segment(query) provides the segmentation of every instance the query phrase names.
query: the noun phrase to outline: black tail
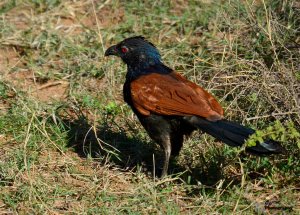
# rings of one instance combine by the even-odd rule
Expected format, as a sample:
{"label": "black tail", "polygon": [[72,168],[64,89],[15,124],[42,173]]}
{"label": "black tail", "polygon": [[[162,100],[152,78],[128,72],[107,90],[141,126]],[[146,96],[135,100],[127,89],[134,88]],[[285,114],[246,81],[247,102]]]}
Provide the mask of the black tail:
{"label": "black tail", "polygon": [[[232,122],[226,120],[222,120],[214,122],[209,121],[203,118],[195,117],[188,121],[201,130],[211,135],[217,139],[231,146],[242,146],[248,138],[251,135],[255,133],[255,130],[245,127],[242,125]],[[248,147],[246,149],[247,151],[258,154],[267,154],[280,153],[284,151],[283,147],[277,142],[272,140],[267,140],[262,143],[257,142],[256,146]]]}

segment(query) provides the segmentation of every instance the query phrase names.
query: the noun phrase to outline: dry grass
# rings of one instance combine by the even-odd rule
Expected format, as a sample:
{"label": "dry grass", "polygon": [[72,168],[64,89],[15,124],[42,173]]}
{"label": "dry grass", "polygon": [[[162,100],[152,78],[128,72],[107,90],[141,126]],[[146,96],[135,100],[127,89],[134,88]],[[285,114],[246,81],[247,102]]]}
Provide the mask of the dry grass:
{"label": "dry grass", "polygon": [[[300,138],[298,133],[300,125],[300,35],[300,4],[296,1],[189,1],[162,1],[144,2],[109,0],[105,1],[15,0],[0,1],[0,191],[0,212],[4,214],[26,214],[30,213],[45,214],[109,214],[113,213],[136,214],[162,213],[171,214],[298,214],[300,210],[299,180],[300,172]],[[123,102],[121,90],[127,68],[117,59],[104,59],[103,54],[106,47],[131,35],[143,35],[157,45],[163,56],[164,62],[215,94],[224,107],[228,118],[256,128],[263,129],[263,135],[272,136],[281,141],[288,150],[287,154],[268,158],[246,155],[243,150],[230,148],[208,136],[197,133],[187,140],[179,157],[173,160],[170,169],[172,175],[162,180],[155,177],[156,171],[160,166],[162,152],[148,137],[131,111]]]}

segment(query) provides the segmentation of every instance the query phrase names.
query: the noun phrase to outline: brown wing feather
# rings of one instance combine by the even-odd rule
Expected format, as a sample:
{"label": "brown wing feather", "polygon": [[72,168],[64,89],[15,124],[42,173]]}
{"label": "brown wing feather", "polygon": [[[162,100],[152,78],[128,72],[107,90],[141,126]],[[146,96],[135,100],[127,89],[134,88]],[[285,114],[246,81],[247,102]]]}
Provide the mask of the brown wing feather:
{"label": "brown wing feather", "polygon": [[179,74],[174,72],[173,73],[166,75],[155,73],[150,73],[152,74],[142,76],[131,83],[131,91],[133,104],[140,113],[144,115],[149,115],[151,112],[164,115],[178,115],[182,116],[187,115],[194,115],[204,117],[211,121],[215,121],[221,119],[224,113],[222,108],[215,98],[199,86],[194,83],[189,81]]}
{"label": "brown wing feather", "polygon": [[198,94],[199,94],[205,97],[208,101],[209,102],[212,109],[221,115],[224,116],[224,111],[222,107],[218,102],[212,95],[202,88],[194,83],[188,80],[182,76],[178,73],[173,72],[172,75],[174,75],[180,80],[181,80],[190,86],[198,92]]}

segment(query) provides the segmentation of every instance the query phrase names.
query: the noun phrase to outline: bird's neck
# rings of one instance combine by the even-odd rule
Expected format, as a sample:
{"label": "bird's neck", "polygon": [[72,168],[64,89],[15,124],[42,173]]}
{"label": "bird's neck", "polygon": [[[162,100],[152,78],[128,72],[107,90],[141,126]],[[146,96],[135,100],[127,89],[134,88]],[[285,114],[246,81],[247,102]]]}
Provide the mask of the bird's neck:
{"label": "bird's neck", "polygon": [[126,77],[127,81],[132,81],[143,75],[152,74],[150,73],[168,74],[172,72],[173,70],[162,63],[162,62],[158,61],[160,62],[152,63],[148,63],[134,64],[130,65],[130,64],[127,65],[128,69],[128,71]]}

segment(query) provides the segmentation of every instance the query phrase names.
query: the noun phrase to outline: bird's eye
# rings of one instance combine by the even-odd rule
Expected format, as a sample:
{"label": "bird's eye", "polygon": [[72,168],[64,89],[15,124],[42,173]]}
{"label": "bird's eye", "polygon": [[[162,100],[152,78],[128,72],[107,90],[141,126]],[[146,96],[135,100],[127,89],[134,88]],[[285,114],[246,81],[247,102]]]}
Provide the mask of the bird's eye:
{"label": "bird's eye", "polygon": [[128,48],[124,46],[122,46],[121,49],[122,52],[124,53],[128,52]]}

